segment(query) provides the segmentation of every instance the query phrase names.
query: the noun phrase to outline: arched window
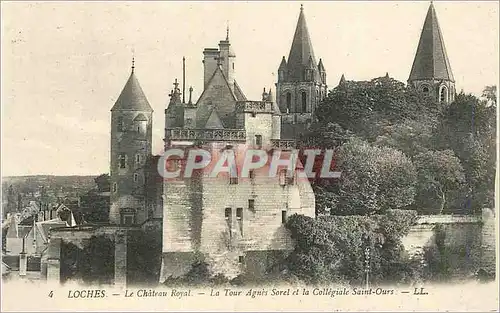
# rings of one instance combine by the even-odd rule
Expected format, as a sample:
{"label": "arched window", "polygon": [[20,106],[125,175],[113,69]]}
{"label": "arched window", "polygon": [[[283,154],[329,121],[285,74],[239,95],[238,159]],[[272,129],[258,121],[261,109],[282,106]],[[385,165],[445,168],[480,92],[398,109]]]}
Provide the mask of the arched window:
{"label": "arched window", "polygon": [[420,86],[420,91],[425,94],[428,95],[430,93],[430,89],[429,85],[425,84],[424,84]]}
{"label": "arched window", "polygon": [[301,95],[302,101],[301,105],[302,103],[302,112],[307,112],[307,94],[306,92],[302,92]]}
{"label": "arched window", "polygon": [[443,85],[440,89],[440,101],[442,102],[446,102],[448,97],[447,92],[447,88],[444,86]]}
{"label": "arched window", "polygon": [[291,111],[291,94],[289,91],[286,95],[286,107],[287,113],[290,113]]}

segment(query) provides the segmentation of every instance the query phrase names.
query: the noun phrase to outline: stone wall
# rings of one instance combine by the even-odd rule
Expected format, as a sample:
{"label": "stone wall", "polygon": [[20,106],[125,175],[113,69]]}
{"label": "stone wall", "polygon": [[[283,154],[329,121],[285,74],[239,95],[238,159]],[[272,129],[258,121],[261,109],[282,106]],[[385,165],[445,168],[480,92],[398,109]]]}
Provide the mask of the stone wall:
{"label": "stone wall", "polygon": [[456,274],[467,273],[471,274],[476,272],[482,268],[490,272],[494,272],[496,264],[495,251],[495,219],[494,212],[489,209],[483,209],[483,216],[465,216],[439,215],[421,216],[418,221],[417,225],[413,226],[408,235],[403,238],[403,244],[410,255],[413,256],[423,252],[425,247],[445,247],[448,252],[448,260],[450,267],[456,269]]}
{"label": "stone wall", "polygon": [[495,217],[495,211],[486,208],[482,210],[482,221],[483,223],[481,233],[482,240],[481,245],[482,245],[481,266],[483,269],[490,273],[495,272],[496,266],[496,258],[497,254],[496,249],[496,243],[497,237],[496,232],[496,228],[498,224],[498,221]]}
{"label": "stone wall", "polygon": [[115,242],[114,260],[115,264],[114,269],[115,284],[121,286],[126,285],[127,277],[127,238],[131,232],[139,230],[135,227],[101,226],[89,226],[87,227],[72,227],[52,229],[50,232],[51,236],[49,241],[48,248],[42,257],[41,265],[43,277],[52,282],[61,282],[61,249],[62,243],[72,243],[80,249],[82,249],[88,244],[89,240],[92,236],[104,236],[111,239]]}
{"label": "stone wall", "polygon": [[[139,224],[146,220],[147,216],[145,200],[146,187],[145,189],[147,169],[146,165],[151,154],[152,144],[152,113],[145,111],[113,111],[111,115],[111,138],[110,161],[110,185],[111,183],[109,222],[112,224],[120,224],[120,210],[124,208],[137,210],[136,220]],[[148,120],[144,130],[142,128],[142,122],[133,120],[140,114],[144,115]],[[120,154],[126,157],[125,168],[120,168],[119,159]],[[121,132],[118,128],[118,124],[120,117],[123,122],[123,128]],[[139,157],[138,163],[136,157]]]}
{"label": "stone wall", "polygon": [[[165,181],[163,233],[163,259],[162,277],[167,277],[175,272],[167,267],[179,268],[183,265],[171,265],[176,262],[170,258],[181,252],[202,252],[214,274],[221,273],[232,278],[243,271],[247,251],[287,250],[293,249],[293,243],[284,225],[287,217],[296,213],[315,217],[315,198],[308,179],[297,179],[296,172],[294,179],[289,182],[281,179],[279,174],[269,178],[269,165],[254,171],[254,178],[238,176],[237,183],[232,184],[228,173],[220,173],[218,177],[185,178]],[[245,145],[234,147],[237,165],[244,157]],[[227,145],[220,143],[211,145],[213,159]],[[288,157],[283,155],[283,160]]]}

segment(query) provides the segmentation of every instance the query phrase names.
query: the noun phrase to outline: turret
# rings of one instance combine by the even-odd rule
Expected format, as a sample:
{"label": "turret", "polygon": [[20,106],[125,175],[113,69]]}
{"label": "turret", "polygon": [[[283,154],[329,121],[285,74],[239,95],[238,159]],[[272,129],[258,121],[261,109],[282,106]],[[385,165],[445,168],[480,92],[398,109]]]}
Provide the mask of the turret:
{"label": "turret", "polygon": [[284,55],[282,58],[282,60],[279,66],[278,73],[278,82],[285,81],[287,77],[287,63]]}
{"label": "turret", "polygon": [[181,100],[181,94],[178,85],[177,78],[174,83],[174,88],[169,95],[170,99],[167,109],[165,111],[165,128],[168,129],[179,127],[183,127],[184,123],[184,105]]}
{"label": "turret", "polygon": [[109,221],[112,224],[124,224],[131,225],[141,223],[147,219],[147,214],[145,206],[145,186],[146,176],[145,163],[151,154],[152,144],[152,115],[153,111],[134,73],[134,60],[133,60],[131,74],[116,102],[111,110],[111,144],[110,177],[111,187]]}
{"label": "turret", "polygon": [[326,71],[321,58],[320,59],[318,65],[318,69],[320,76],[320,78],[323,84],[326,84]]}

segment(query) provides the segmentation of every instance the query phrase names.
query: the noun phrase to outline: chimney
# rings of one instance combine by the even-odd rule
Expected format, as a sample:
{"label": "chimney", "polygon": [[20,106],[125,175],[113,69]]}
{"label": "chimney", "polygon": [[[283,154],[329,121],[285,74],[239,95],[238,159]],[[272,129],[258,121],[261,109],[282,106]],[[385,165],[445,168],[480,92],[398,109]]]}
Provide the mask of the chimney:
{"label": "chimney", "polygon": [[25,235],[22,239],[22,250],[19,255],[19,275],[22,276],[26,276],[27,272],[27,255],[25,251],[25,241],[26,237]]}
{"label": "chimney", "polygon": [[205,89],[209,81],[216,69],[218,65],[219,59],[219,52],[217,48],[205,48],[203,52],[204,56],[203,62],[204,66],[204,87]]}
{"label": "chimney", "polygon": [[219,44],[220,56],[220,61],[222,68],[224,74],[232,91],[234,92],[235,70],[235,54],[231,47],[228,37],[226,40],[222,40]]}

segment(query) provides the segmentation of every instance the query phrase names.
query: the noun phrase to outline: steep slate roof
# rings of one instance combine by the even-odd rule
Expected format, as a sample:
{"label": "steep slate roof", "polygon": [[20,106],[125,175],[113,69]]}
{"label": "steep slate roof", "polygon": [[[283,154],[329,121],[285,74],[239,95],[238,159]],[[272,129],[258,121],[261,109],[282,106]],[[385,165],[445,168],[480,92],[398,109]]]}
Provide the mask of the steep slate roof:
{"label": "steep slate roof", "polygon": [[143,111],[154,112],[150,105],[135,75],[133,69],[131,74],[122,91],[120,95],[114,105],[111,111],[119,110],[126,111]]}
{"label": "steep slate roof", "polygon": [[442,36],[434,6],[431,2],[428,10],[423,27],[414,61],[409,78],[409,81],[427,79],[441,79],[454,81],[454,79]]}
{"label": "steep slate roof", "polygon": [[[198,108],[196,112],[196,125],[205,125],[211,114],[211,106],[215,106],[215,108],[222,123],[225,128],[232,128],[234,123],[234,116],[235,104],[238,99],[235,94],[231,89],[227,80],[221,68],[217,67],[212,76],[208,82],[206,87],[199,98],[196,104]],[[218,79],[222,84],[222,89],[215,90],[213,87]],[[221,97],[221,93],[227,93],[230,99],[225,99]],[[215,100],[212,105],[205,103],[205,101],[212,102],[211,98]]]}
{"label": "steep slate roof", "polygon": [[246,101],[247,99],[243,92],[235,80],[234,83],[234,92],[236,97],[238,101]]}
{"label": "steep slate roof", "polygon": [[58,218],[42,222],[38,222],[34,225],[39,233],[44,241],[44,242],[48,242],[48,237],[50,229],[62,227],[69,227],[68,223],[65,222]]}
{"label": "steep slate roof", "polygon": [[215,109],[212,106],[211,111],[211,112],[208,119],[207,119],[206,123],[203,128],[210,129],[218,129],[223,128],[223,125]]}
{"label": "steep slate roof", "polygon": [[[287,63],[288,73],[287,80],[292,81],[303,81],[304,77],[305,69],[309,67],[310,57],[313,64],[317,64],[308,30],[306,23],[303,7],[301,6],[300,12],[294,36]],[[318,82],[320,79],[318,71],[315,71],[315,78]]]}

